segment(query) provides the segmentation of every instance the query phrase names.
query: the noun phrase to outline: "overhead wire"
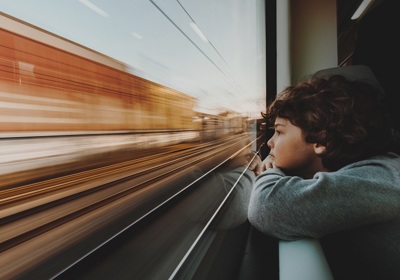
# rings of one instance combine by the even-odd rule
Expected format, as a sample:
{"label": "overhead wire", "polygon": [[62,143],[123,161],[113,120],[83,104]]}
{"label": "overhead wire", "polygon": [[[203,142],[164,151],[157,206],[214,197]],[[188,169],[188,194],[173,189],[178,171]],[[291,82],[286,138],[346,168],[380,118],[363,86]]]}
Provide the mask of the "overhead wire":
{"label": "overhead wire", "polygon": [[[230,73],[226,72],[217,65],[192,39],[179,27],[177,23],[162,10],[154,1],[155,0],[149,0],[174,26],[198,49],[218,70],[218,71],[222,73],[224,77],[228,80],[228,84],[233,87],[233,89],[237,91],[242,95],[245,91],[239,84],[236,80]],[[225,60],[208,38],[207,37],[207,41],[226,65],[227,67],[227,64]],[[193,23],[197,24],[180,2],[177,0],[177,1],[183,10]],[[237,87],[239,88],[235,88],[235,86]]]}

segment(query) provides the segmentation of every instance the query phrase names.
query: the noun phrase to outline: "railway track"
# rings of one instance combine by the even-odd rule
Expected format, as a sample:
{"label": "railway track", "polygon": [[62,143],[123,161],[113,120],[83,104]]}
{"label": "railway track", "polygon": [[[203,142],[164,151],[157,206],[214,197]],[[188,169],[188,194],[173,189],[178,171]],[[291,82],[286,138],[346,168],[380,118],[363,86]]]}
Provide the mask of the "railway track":
{"label": "railway track", "polygon": [[[93,243],[74,251],[72,258],[78,258],[129,224],[135,223],[174,197],[210,170],[221,164],[242,149],[246,149],[245,140],[244,135],[190,148],[183,147],[179,150],[128,161],[58,178],[0,191],[0,261],[3,276],[18,275],[21,270],[27,272],[66,250],[102,231]],[[22,270],[20,263],[25,265]]]}

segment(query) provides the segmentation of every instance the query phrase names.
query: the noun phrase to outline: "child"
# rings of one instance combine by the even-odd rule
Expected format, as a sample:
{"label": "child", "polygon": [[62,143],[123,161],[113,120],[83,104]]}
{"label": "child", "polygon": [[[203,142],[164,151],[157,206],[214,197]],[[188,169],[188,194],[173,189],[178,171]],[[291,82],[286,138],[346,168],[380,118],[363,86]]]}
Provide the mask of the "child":
{"label": "child", "polygon": [[256,179],[251,196],[248,215],[250,223],[260,231],[270,236],[285,240],[294,240],[306,238],[319,238],[335,279],[399,279],[400,275],[400,156],[389,151],[390,130],[384,112],[379,106],[377,90],[371,85],[360,80],[350,80],[338,74],[323,78],[315,77],[287,88],[278,95],[265,114],[267,122],[274,127],[275,131],[271,139],[267,142],[270,152],[264,162],[264,170]]}

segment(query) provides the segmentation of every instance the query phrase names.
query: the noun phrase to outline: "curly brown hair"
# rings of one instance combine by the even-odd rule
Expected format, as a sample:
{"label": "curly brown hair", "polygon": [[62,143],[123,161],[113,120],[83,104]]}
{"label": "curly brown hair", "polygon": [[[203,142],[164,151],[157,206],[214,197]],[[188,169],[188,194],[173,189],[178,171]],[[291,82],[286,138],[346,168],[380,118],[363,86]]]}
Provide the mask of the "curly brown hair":
{"label": "curly brown hair", "polygon": [[310,143],[318,143],[326,146],[326,150],[321,156],[323,165],[330,170],[334,171],[348,164],[382,153],[388,149],[391,134],[386,120],[384,111],[378,99],[378,90],[369,83],[359,80],[350,80],[340,75],[334,75],[327,78],[315,77],[288,87],[278,95],[263,115],[266,119],[268,125],[273,126],[276,117],[286,118],[294,125],[301,129],[306,141]]}

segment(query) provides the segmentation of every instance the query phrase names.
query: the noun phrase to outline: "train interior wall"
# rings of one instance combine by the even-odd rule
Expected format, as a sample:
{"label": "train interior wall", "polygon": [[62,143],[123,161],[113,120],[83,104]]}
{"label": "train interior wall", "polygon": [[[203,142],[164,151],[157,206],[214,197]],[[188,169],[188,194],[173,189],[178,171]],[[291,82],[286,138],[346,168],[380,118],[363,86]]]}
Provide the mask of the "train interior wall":
{"label": "train interior wall", "polygon": [[[373,9],[360,21],[356,36],[354,52],[350,63],[354,65],[360,64],[368,66],[374,73],[386,93],[386,97],[385,104],[393,122],[394,132],[397,143],[400,139],[400,110],[398,109],[400,105],[400,95],[398,91],[398,71],[395,70],[397,65],[400,63],[399,54],[400,45],[399,36],[397,30],[399,19],[396,6],[399,4],[392,0],[385,0]],[[395,148],[397,152],[400,152],[400,148],[397,144]]]}

